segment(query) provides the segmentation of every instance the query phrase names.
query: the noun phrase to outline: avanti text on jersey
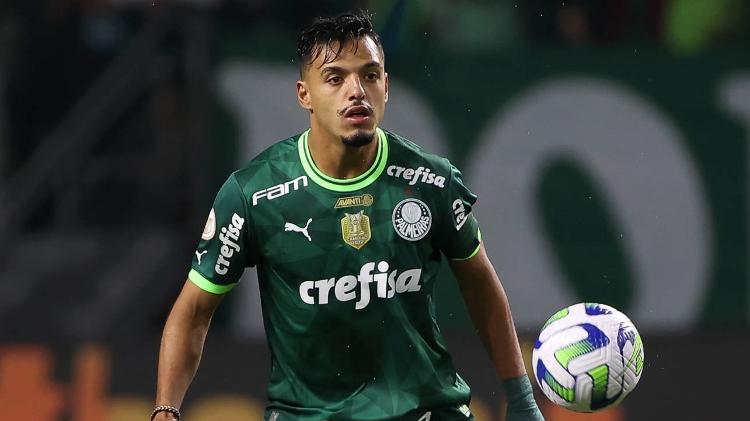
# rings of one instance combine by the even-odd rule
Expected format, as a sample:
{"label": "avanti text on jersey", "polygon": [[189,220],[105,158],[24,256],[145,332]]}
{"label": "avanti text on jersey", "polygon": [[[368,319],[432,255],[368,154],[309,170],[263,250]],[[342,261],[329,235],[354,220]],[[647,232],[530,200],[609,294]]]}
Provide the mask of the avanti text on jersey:
{"label": "avanti text on jersey", "polygon": [[[361,268],[358,276],[352,275],[346,275],[338,278],[334,277],[315,281],[304,281],[300,284],[299,291],[300,298],[307,304],[314,305],[323,305],[328,304],[331,291],[333,289],[335,299],[341,302],[352,301],[359,295],[359,300],[355,304],[355,310],[362,310],[369,305],[371,296],[370,283],[376,283],[376,297],[381,298],[393,298],[396,293],[415,292],[420,291],[421,287],[420,283],[422,271],[421,269],[412,269],[404,270],[399,274],[398,270],[394,270],[388,273],[390,265],[384,261],[377,263],[377,273],[373,273],[376,266],[374,262],[365,263]],[[359,294],[356,290],[359,283]]]}

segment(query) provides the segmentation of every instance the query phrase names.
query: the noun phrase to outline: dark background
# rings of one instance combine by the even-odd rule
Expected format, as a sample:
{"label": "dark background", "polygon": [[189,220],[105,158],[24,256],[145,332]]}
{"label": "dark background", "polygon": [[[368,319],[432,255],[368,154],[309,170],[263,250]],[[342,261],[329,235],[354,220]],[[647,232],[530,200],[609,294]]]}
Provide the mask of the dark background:
{"label": "dark background", "polygon": [[[383,38],[394,97],[407,90],[419,104],[395,97],[385,124],[452,158],[480,196],[478,211],[487,246],[506,284],[526,348],[545,319],[561,306],[584,300],[610,303],[629,314],[645,338],[646,366],[641,384],[619,409],[587,418],[558,412],[541,397],[548,420],[741,419],[743,380],[750,372],[742,356],[748,345],[747,148],[750,125],[750,4],[743,0],[480,1],[321,1],[211,0],[179,1],[99,0],[4,0],[0,5],[0,335],[0,420],[144,419],[151,408],[159,337],[166,315],[181,286],[212,199],[226,175],[271,142],[293,134],[306,123],[294,100],[295,37],[315,16],[368,7]],[[506,122],[534,92],[551,93],[555,82],[574,93],[570,80],[584,80],[583,86],[624,88],[638,98],[636,109],[670,123],[695,189],[701,224],[692,223],[691,209],[678,205],[662,214],[645,194],[636,206],[636,223],[626,222],[611,196],[618,194],[576,153],[550,158],[539,170],[532,194],[537,228],[520,228],[527,237],[541,237],[554,274],[549,281],[566,293],[544,289],[532,269],[540,263],[533,253],[522,263],[504,261],[508,229],[520,224],[504,206],[517,198],[481,176],[505,174],[479,158],[496,153],[490,145],[535,144],[537,135],[560,125],[555,116],[576,116],[571,104],[529,125],[528,138],[493,136],[492,125]],[[217,411],[226,411],[225,419],[255,419],[263,403],[268,359],[251,288],[247,287],[224,301],[211,331],[204,363],[185,404],[190,419],[217,419]],[[439,316],[458,366],[475,390],[477,419],[500,419],[501,391],[448,275],[438,289]],[[637,159],[619,177],[638,179],[628,186],[677,198],[684,179],[666,164],[649,168],[645,183]],[[583,127],[605,127],[618,116],[595,104],[580,113]],[[640,222],[694,231],[627,241]],[[648,128],[634,121],[632,145],[655,156]],[[575,132],[559,134],[561,146],[574,137],[585,145],[597,145],[598,138]],[[606,148],[597,156],[613,169],[627,156]],[[671,251],[647,263],[649,238]],[[682,287],[698,291],[688,307],[676,297]],[[694,284],[679,278],[695,265]],[[644,290],[657,304],[642,306]],[[497,156],[497,162],[513,161],[513,156]]]}

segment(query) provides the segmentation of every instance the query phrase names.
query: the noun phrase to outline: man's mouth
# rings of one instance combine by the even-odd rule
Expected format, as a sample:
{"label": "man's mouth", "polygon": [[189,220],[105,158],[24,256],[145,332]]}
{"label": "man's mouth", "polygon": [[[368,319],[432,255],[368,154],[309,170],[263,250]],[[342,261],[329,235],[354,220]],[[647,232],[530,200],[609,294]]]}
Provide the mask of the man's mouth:
{"label": "man's mouth", "polygon": [[364,120],[368,118],[372,115],[372,110],[370,107],[363,105],[355,105],[357,106],[352,106],[345,109],[343,113],[343,117],[352,120]]}

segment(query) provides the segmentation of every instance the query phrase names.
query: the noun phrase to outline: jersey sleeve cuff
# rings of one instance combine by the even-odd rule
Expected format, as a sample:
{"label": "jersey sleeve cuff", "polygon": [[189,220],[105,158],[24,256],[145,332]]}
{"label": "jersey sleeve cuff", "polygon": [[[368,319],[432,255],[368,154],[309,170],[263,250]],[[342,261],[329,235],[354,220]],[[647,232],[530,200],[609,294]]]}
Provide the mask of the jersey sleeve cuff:
{"label": "jersey sleeve cuff", "polygon": [[197,286],[203,290],[217,295],[226,293],[232,290],[238,283],[235,283],[224,285],[215,284],[206,278],[197,271],[195,269],[191,269],[189,273],[188,278]]}
{"label": "jersey sleeve cuff", "polygon": [[457,261],[461,261],[470,259],[476,255],[479,251],[481,247],[481,238],[482,240],[481,231],[478,227],[477,230],[477,239],[478,243],[475,249],[467,257],[459,258],[451,258],[451,260]]}

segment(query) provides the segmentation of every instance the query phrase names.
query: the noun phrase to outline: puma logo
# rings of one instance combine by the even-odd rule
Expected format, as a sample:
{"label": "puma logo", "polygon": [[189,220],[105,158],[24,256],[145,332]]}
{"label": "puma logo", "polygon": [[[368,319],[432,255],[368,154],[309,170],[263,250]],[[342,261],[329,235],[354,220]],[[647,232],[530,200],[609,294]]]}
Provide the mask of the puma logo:
{"label": "puma logo", "polygon": [[313,218],[309,218],[304,228],[302,228],[292,223],[288,222],[285,223],[284,229],[286,232],[290,231],[302,233],[310,242],[312,241],[307,229]]}
{"label": "puma logo", "polygon": [[430,421],[431,419],[431,411],[428,411],[421,417],[416,421]]}
{"label": "puma logo", "polygon": [[203,254],[207,253],[207,250],[203,250],[205,251],[199,253],[197,250],[195,252],[199,266],[201,263],[201,259]]}

